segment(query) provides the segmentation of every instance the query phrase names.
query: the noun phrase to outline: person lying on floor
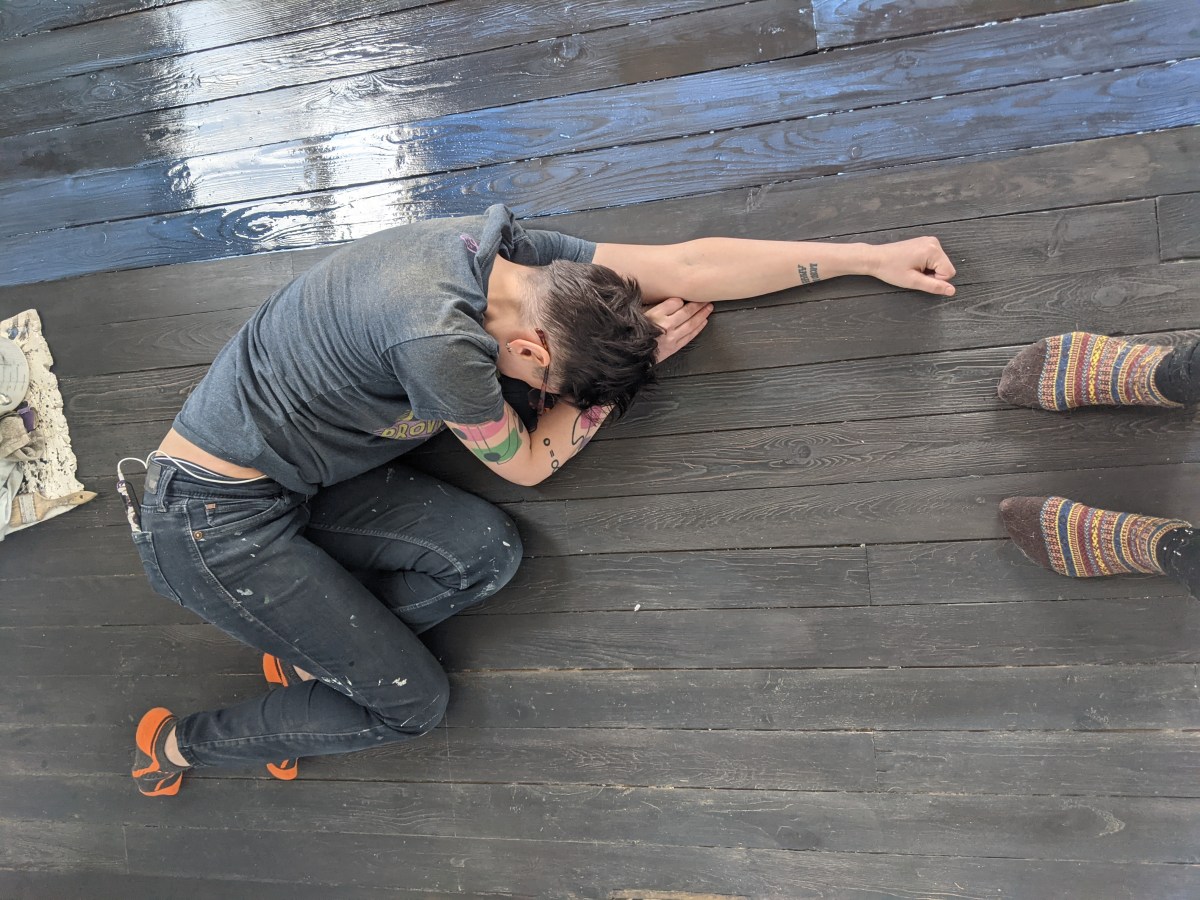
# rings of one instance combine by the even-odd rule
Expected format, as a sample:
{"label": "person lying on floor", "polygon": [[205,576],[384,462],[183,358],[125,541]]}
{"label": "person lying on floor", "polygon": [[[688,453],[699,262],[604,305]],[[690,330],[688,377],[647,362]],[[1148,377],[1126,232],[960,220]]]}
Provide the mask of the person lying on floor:
{"label": "person lying on floor", "polygon": [[[1200,402],[1200,340],[1174,348],[1135,343],[1084,331],[1048,337],[1022,350],[1004,369],[998,390],[1000,398],[1012,404],[1059,412],[1086,406],[1141,406],[1176,408]],[[1099,509],[1058,496],[1036,497],[1008,497],[1000,506],[1002,521],[1010,536],[1026,556],[1044,567],[1066,576],[1091,577],[1133,573],[1167,575],[1185,586],[1193,597],[1200,600],[1200,532],[1187,521]]]}
{"label": "person lying on floor", "polygon": [[[949,296],[954,269],[936,239],[928,237],[881,245],[784,242],[712,238],[660,246],[597,244],[549,231],[526,230],[500,205],[480,216],[419,222],[377,233],[340,249],[272,296],[221,351],[149,461],[141,511],[130,505],[130,528],[153,588],[264,654],[264,674],[279,689],[224,709],[177,717],[161,706],[144,714],[137,728],[134,778],[142,794],[177,794],[185,768],[265,762],[276,778],[295,778],[297,757],[348,752],[423,736],[442,719],[448,696],[447,676],[417,635],[497,592],[512,576],[521,558],[521,540],[511,520],[493,505],[431,477],[389,463],[446,427],[494,473],[519,485],[537,485],[580,451],[606,419],[624,412],[659,364],[697,336],[708,320],[712,301],[751,297],[847,274],[868,274],[893,285]],[[500,375],[529,385],[528,403],[505,402]]]}

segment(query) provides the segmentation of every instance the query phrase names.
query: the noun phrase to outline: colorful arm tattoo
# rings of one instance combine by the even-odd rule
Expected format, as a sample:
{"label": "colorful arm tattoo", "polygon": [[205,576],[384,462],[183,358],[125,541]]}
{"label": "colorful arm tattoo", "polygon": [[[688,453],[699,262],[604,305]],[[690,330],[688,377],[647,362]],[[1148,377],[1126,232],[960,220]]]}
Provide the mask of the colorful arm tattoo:
{"label": "colorful arm tattoo", "polygon": [[592,438],[612,407],[600,406],[594,406],[579,413],[573,424],[571,442],[575,452],[582,450]]}
{"label": "colorful arm tattoo", "polygon": [[514,458],[522,446],[522,436],[525,432],[524,425],[511,409],[506,406],[504,415],[500,420],[476,425],[448,424],[453,433],[482,461],[493,464],[502,464]]}

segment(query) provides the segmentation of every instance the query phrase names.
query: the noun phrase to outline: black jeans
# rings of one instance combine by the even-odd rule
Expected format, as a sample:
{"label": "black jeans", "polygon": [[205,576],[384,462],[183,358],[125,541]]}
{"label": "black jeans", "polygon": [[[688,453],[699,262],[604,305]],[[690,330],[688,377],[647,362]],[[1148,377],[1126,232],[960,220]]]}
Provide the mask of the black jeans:
{"label": "black jeans", "polygon": [[1200,340],[1177,348],[1166,358],[1155,372],[1155,384],[1167,399],[1186,404],[1200,403]]}
{"label": "black jeans", "polygon": [[157,460],[149,472],[141,512],[143,532],[133,536],[153,588],[236,638],[312,673],[318,680],[266,692],[261,697],[219,710],[182,717],[176,732],[181,753],[194,766],[217,766],[347,752],[425,734],[441,720],[448,700],[447,675],[416,635],[494,593],[512,577],[521,557],[521,541],[511,520],[491,504],[435,479],[399,466],[383,467],[308,497],[266,480],[245,484],[213,484]]}
{"label": "black jeans", "polygon": [[1157,561],[1168,575],[1187,587],[1193,598],[1200,600],[1200,529],[1190,528],[1177,528],[1164,536],[1157,549]]}

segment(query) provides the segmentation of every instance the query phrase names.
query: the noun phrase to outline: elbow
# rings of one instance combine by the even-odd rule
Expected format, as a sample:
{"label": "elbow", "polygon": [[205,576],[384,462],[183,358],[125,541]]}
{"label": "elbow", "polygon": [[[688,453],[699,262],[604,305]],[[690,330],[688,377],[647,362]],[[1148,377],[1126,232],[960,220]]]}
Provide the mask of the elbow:
{"label": "elbow", "polygon": [[525,487],[534,487],[540,484],[548,478],[550,473],[528,472],[514,472],[502,473],[507,480],[514,484]]}

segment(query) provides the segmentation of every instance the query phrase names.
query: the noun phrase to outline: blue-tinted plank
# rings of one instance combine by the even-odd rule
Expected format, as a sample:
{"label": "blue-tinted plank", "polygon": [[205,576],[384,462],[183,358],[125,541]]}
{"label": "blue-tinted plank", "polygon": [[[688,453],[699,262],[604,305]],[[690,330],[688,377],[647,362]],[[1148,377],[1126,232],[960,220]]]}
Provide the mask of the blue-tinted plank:
{"label": "blue-tinted plank", "polygon": [[[829,53],[446,116],[403,125],[363,129],[326,138],[195,156],[184,161],[60,178],[31,179],[0,186],[0,236],[318,190],[326,190],[516,160],[672,137],[680,133],[744,127],[762,122],[918,99],[944,92],[946,83],[973,90],[1067,76],[1086,70],[1102,55],[1108,68],[1121,68],[1179,58],[1197,45],[1177,24],[1195,0],[1169,0],[1125,9],[1107,7],[974,30]],[[331,160],[335,164],[313,167],[312,159]]]}
{"label": "blue-tinted plank", "polygon": [[1200,90],[1200,60],[1147,67],[1041,84],[1022,86],[673,140],[287,198],[282,200],[224,206],[171,216],[128,220],[0,240],[0,284],[28,283],[93,272],[216,258],[350,240],[389,226],[427,217],[476,213],[490,203],[507,202],[522,216],[568,212],[782,180],[1195,124],[1200,117],[1194,98]]}
{"label": "blue-tinted plank", "polygon": [[432,0],[341,0],[316,4],[306,0],[277,0],[271,4],[247,3],[236,0],[193,0],[139,11],[118,18],[93,21],[0,44],[0,89],[52,80],[157,58],[185,54],[269,36],[377,15],[424,4]]}

